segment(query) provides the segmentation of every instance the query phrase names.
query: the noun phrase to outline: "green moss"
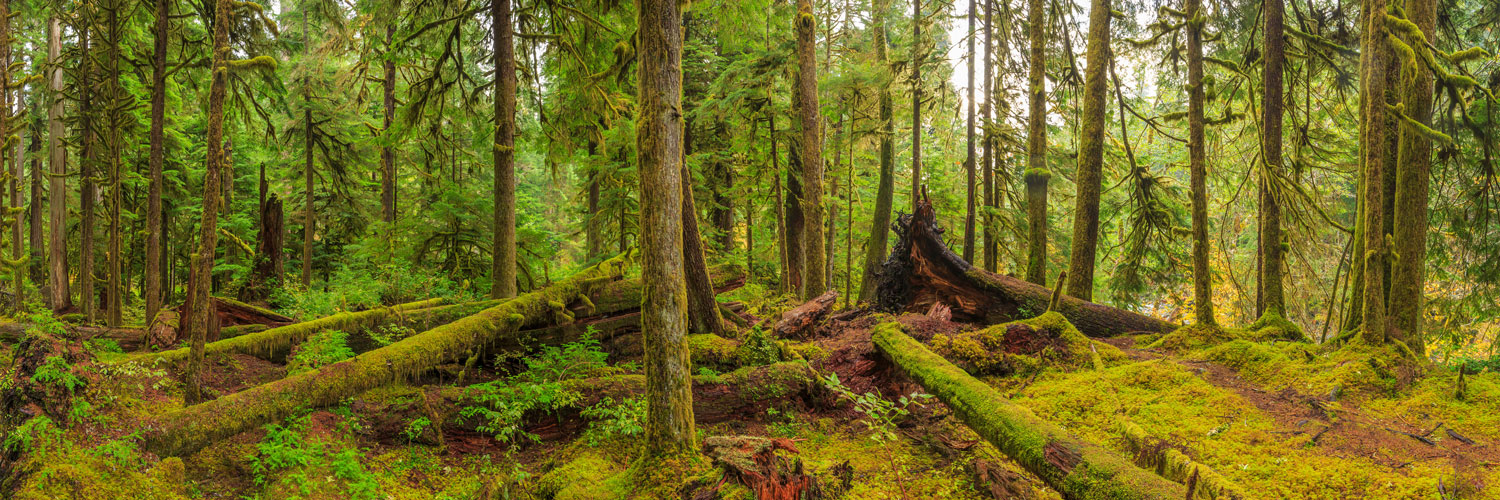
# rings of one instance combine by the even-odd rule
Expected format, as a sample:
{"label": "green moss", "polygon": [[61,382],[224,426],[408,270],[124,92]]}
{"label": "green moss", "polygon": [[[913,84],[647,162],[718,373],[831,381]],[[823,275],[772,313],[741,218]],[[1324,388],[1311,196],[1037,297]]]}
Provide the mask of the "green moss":
{"label": "green moss", "polygon": [[707,367],[718,370],[731,369],[737,365],[736,352],[740,343],[712,334],[694,334],[685,337],[685,341],[691,354],[691,358],[695,366]]}
{"label": "green moss", "polygon": [[[929,343],[933,350],[976,375],[1006,375],[1018,373],[1031,373],[1039,369],[1071,370],[1102,367],[1106,361],[1113,362],[1125,359],[1125,355],[1113,346],[1095,342],[1082,334],[1059,312],[1048,312],[1036,317],[993,326],[977,331],[935,335]],[[1034,339],[1013,339],[1012,345],[1008,345],[1005,337],[1016,325],[1023,325],[1040,338]],[[1016,344],[1023,349],[1034,349],[1027,352],[1008,352],[1017,349]]]}
{"label": "green moss", "polygon": [[585,451],[570,461],[544,474],[537,480],[533,493],[545,498],[551,498],[557,500],[599,500],[623,497],[623,493],[613,488],[619,484],[611,484],[610,479],[626,469],[600,453]]}

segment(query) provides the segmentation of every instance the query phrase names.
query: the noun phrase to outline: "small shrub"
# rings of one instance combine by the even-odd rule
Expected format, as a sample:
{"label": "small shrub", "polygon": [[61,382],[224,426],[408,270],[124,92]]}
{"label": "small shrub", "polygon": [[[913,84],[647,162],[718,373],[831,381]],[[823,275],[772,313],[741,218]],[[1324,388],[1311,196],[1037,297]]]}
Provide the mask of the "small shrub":
{"label": "small shrub", "polygon": [[583,435],[590,447],[613,440],[634,437],[643,433],[647,409],[645,399],[638,397],[626,398],[617,404],[612,398],[606,397],[595,405],[581,411],[581,416],[592,420],[589,428]]}
{"label": "small shrub", "polygon": [[311,335],[301,344],[295,350],[288,359],[288,374],[295,374],[346,360],[354,356],[354,352],[347,346],[347,334],[341,331],[333,330],[326,330]]}

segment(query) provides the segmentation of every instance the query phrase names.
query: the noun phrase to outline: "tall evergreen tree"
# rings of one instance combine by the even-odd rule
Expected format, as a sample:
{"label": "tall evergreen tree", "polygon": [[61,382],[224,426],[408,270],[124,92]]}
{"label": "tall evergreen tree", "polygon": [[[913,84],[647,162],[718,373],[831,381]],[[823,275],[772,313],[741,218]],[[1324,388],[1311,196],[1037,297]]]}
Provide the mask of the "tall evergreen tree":
{"label": "tall evergreen tree", "polygon": [[1106,72],[1110,55],[1110,25],[1111,13],[1110,0],[1093,0],[1091,4],[1087,48],[1084,89],[1078,144],[1074,222],[1066,294],[1085,300],[1091,300],[1094,287],[1094,272],[1098,242],[1099,204],[1102,181],[1106,86]]}

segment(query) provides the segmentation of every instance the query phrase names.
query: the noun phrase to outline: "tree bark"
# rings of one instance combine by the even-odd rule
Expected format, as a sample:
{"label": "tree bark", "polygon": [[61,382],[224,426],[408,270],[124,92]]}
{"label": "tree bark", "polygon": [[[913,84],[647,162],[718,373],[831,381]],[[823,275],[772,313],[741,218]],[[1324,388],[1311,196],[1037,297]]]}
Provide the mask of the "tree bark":
{"label": "tree bark", "polygon": [[1046,162],[1047,145],[1045,77],[1045,30],[1048,25],[1042,0],[1028,0],[1028,37],[1029,41],[1028,80],[1028,115],[1027,170],[1023,176],[1026,187],[1026,199],[1028,216],[1027,259],[1026,280],[1041,286],[1046,286],[1048,229],[1047,210],[1048,183],[1051,175]]}
{"label": "tree bark", "polygon": [[494,175],[494,209],[492,224],[495,236],[491,274],[492,282],[491,298],[513,298],[517,292],[517,244],[515,228],[516,222],[516,182],[514,160],[514,148],[516,93],[517,84],[511,21],[511,0],[491,0],[493,39],[493,52],[495,56],[496,79],[494,104],[495,134],[493,149]]}
{"label": "tree bark", "polygon": [[640,242],[644,291],[642,326],[644,341],[647,411],[645,440],[648,455],[665,455],[689,451],[696,448],[690,376],[691,365],[685,339],[687,316],[686,286],[684,280],[682,209],[683,123],[681,56],[683,36],[681,4],[674,0],[637,0],[639,29],[637,33],[638,54],[636,136],[641,185],[640,210]]}
{"label": "tree bark", "polygon": [[816,18],[813,13],[811,0],[797,0],[798,14],[796,26],[799,75],[797,80],[801,103],[799,115],[802,135],[801,154],[803,231],[804,281],[801,296],[805,298],[815,297],[828,290],[826,257],[824,243],[824,230],[822,136],[819,100],[817,89],[818,70],[816,66],[815,41]]}
{"label": "tree bark", "polygon": [[[314,210],[314,189],[313,156],[314,139],[311,107],[310,80],[304,75],[303,87],[304,169],[304,210],[303,214],[304,234],[302,251],[301,282],[304,289],[310,288],[312,271],[313,249],[312,250],[316,224],[316,216]],[[301,1],[304,50],[304,57],[310,57],[311,39],[309,35],[309,27],[307,9],[307,1]]]}
{"label": "tree bark", "polygon": [[64,86],[61,56],[61,21],[54,17],[48,20],[48,59],[52,72],[50,80],[51,90],[49,94],[48,119],[49,164],[50,168],[48,203],[49,209],[49,231],[50,251],[48,261],[49,278],[48,303],[55,312],[72,308],[67,267],[66,219],[67,215],[66,200],[66,151],[64,143],[65,130],[63,120]]}
{"label": "tree bark", "polygon": [[79,225],[80,238],[79,257],[80,267],[78,280],[79,297],[86,320],[91,324],[96,321],[98,300],[95,291],[95,242],[94,233],[97,190],[94,180],[96,163],[94,115],[92,94],[93,90],[93,80],[92,55],[90,51],[92,15],[90,4],[84,4],[79,37],[81,54],[76,85],[79,98],[79,121],[81,149],[79,157],[80,220]]}
{"label": "tree bark", "polygon": [[[1203,325],[1215,325],[1211,288],[1212,272],[1209,262],[1208,217],[1206,185],[1207,168],[1204,119],[1205,93],[1203,75],[1202,22],[1196,22],[1202,12],[1202,0],[1186,0],[1185,12],[1188,19],[1187,30],[1188,91],[1189,95],[1189,131],[1191,214],[1193,239],[1192,254],[1194,298],[1194,314],[1196,322]],[[1276,30],[1275,41],[1279,48],[1281,41],[1279,0],[1265,0],[1266,46],[1269,54],[1272,41],[1273,15]],[[1267,82],[1269,82],[1272,63],[1268,55],[1266,62]],[[1277,78],[1279,88],[1279,72]]]}
{"label": "tree bark", "polygon": [[[859,301],[868,301],[874,299],[880,264],[886,258],[888,237],[886,232],[890,225],[895,181],[893,151],[894,126],[893,101],[889,80],[881,79],[879,101],[880,138],[879,155],[880,167],[875,204],[866,251]],[[873,33],[877,64],[890,72],[886,32],[886,11],[889,6],[888,0],[875,0],[872,10],[871,32]]]}
{"label": "tree bark", "polygon": [[162,258],[164,254],[162,212],[163,164],[165,155],[164,138],[167,57],[170,16],[170,0],[156,0],[153,34],[151,105],[150,111],[148,197],[146,219],[147,226],[145,260],[145,315],[146,325],[150,323],[163,304]]}
{"label": "tree bark", "polygon": [[991,324],[1033,317],[1051,309],[1060,313],[1086,335],[1097,337],[1115,336],[1135,332],[1165,333],[1176,329],[1177,325],[1144,315],[1093,303],[1069,296],[1060,296],[1056,307],[1048,307],[1053,291],[1030,282],[982,270],[965,261],[948,249],[942,238],[943,230],[936,225],[936,216],[930,204],[923,203],[916,214],[903,215],[895,227],[900,239],[882,268],[877,307],[881,310],[894,313],[904,312],[925,313],[936,304],[950,307],[953,320]]}
{"label": "tree bark", "polygon": [[519,344],[522,340],[513,335],[522,324],[547,319],[557,310],[553,304],[572,302],[598,283],[619,278],[626,267],[622,257],[600,264],[544,289],[515,298],[458,321],[435,328],[348,360],[157,416],[143,436],[143,448],[162,456],[187,456],[217,441],[283,418],[302,408],[329,405],[369,389],[396,381],[409,379],[440,364],[468,357],[475,348],[496,343]]}
{"label": "tree bark", "polygon": [[912,99],[912,168],[911,207],[914,212],[920,202],[922,186],[921,132],[922,128],[921,109],[921,68],[923,61],[921,30],[922,19],[921,12],[922,0],[912,0],[912,30],[913,36],[911,65],[912,71],[910,83]]}
{"label": "tree bark", "polygon": [[837,300],[837,291],[831,290],[827,292],[785,312],[773,327],[773,333],[779,338],[809,339],[814,335],[813,325],[832,309]]}
{"label": "tree bark", "polygon": [[1384,36],[1386,0],[1363,0],[1361,51],[1361,130],[1360,145],[1362,178],[1360,183],[1362,211],[1364,252],[1356,257],[1364,260],[1361,321],[1360,335],[1367,343],[1376,344],[1384,343],[1387,337],[1385,260],[1387,256],[1384,210],[1386,193],[1384,188],[1385,150],[1387,131],[1385,126],[1386,82],[1384,77],[1390,56],[1390,50]]}
{"label": "tree bark", "polygon": [[397,217],[395,149],[395,136],[392,128],[394,123],[396,74],[393,38],[396,28],[394,21],[387,25],[383,66],[384,77],[382,82],[383,98],[383,126],[382,133],[384,141],[381,151],[382,220],[389,225],[394,225]]}
{"label": "tree bark", "polygon": [[0,65],[5,65],[0,70],[0,100],[5,108],[0,113],[0,138],[6,138],[0,141],[0,169],[9,169],[9,180],[6,184],[9,190],[9,197],[4,200],[4,210],[0,219],[11,218],[12,237],[10,259],[5,259],[4,269],[11,274],[13,287],[13,310],[19,314],[24,304],[24,261],[21,255],[21,214],[12,211],[12,207],[23,207],[20,192],[20,164],[16,157],[20,149],[8,147],[13,125],[12,120],[21,114],[17,109],[24,110],[24,106],[15,106],[12,98],[19,98],[19,92],[12,93],[10,66],[12,56],[12,42],[8,0],[0,0]]}
{"label": "tree bark", "polygon": [[1260,186],[1260,235],[1261,263],[1259,280],[1262,298],[1261,314],[1284,315],[1283,270],[1283,241],[1280,218],[1279,183],[1283,175],[1282,138],[1284,107],[1283,75],[1285,58],[1283,35],[1283,6],[1281,0],[1267,0],[1265,4],[1262,123],[1262,153],[1263,167]]}
{"label": "tree bark", "polygon": [[988,384],[974,378],[902,332],[900,324],[892,322],[877,326],[871,336],[875,346],[908,376],[949,407],[957,417],[992,445],[1067,498],[1150,499],[1180,499],[1188,497],[1186,488],[1138,467],[1107,449],[1079,438],[1053,423],[1043,420],[1025,408],[1010,402],[1008,398]]}
{"label": "tree bark", "polygon": [[993,17],[994,4],[992,0],[985,0],[985,23],[984,92],[986,101],[981,113],[986,125],[983,132],[984,152],[985,157],[982,176],[985,213],[983,220],[983,229],[984,239],[982,260],[984,269],[995,273],[998,269],[998,233],[992,207],[996,204],[996,186],[995,171],[999,166],[996,157],[998,150],[995,143],[992,112],[999,112],[992,104],[996,97],[994,90],[993,51],[994,40]]}
{"label": "tree bark", "polygon": [[[964,260],[973,261],[975,243],[976,201],[976,171],[975,122],[975,66],[978,62],[975,49],[977,6],[977,0],[970,0],[968,8],[968,61],[966,65],[967,77],[967,108],[965,172],[966,176],[966,208],[964,232],[963,255]],[[984,56],[987,62],[989,57],[988,45]]]}
{"label": "tree bark", "polygon": [[[691,186],[689,182],[681,182],[682,210],[681,217],[683,237],[684,275],[687,298],[689,332],[723,334],[724,330],[722,318],[719,312],[705,257]],[[692,178],[686,163],[682,161],[680,177],[685,181]]]}
{"label": "tree bark", "polygon": [[1093,0],[1091,4],[1085,75],[1085,80],[1078,148],[1075,207],[1067,294],[1087,301],[1092,299],[1099,219],[1099,205],[1102,177],[1104,127],[1105,123],[1106,71],[1110,57],[1110,0]]}
{"label": "tree bark", "polygon": [[124,107],[134,102],[133,96],[127,96],[121,84],[119,67],[122,27],[117,13],[124,7],[118,1],[106,6],[107,43],[105,53],[107,64],[108,84],[105,103],[108,120],[105,140],[109,155],[108,202],[109,223],[106,264],[108,268],[108,276],[106,284],[106,324],[111,327],[120,327],[123,322],[122,288],[124,281],[122,263],[122,170],[121,157],[124,144],[121,135],[121,129],[124,125],[122,113]]}
{"label": "tree bark", "polygon": [[190,273],[187,287],[188,293],[185,308],[187,315],[182,322],[182,332],[192,343],[184,379],[186,405],[197,404],[205,399],[200,380],[211,312],[209,294],[216,251],[220,185],[220,177],[224,169],[223,130],[223,103],[227,90],[229,56],[228,31],[230,0],[217,0],[212,37],[213,47],[207,130],[207,165],[203,192],[203,203],[198,247],[190,260]]}
{"label": "tree bark", "polygon": [[[1424,329],[1426,242],[1429,225],[1427,207],[1429,198],[1432,139],[1409,126],[1401,128],[1396,169],[1395,214],[1393,238],[1397,257],[1391,278],[1390,311],[1393,325],[1403,341],[1417,353],[1424,353],[1425,340]],[[1420,63],[1404,73],[1401,90],[1405,113],[1424,126],[1431,126],[1434,77],[1429,69]],[[1417,25],[1427,40],[1433,40],[1437,7],[1435,0],[1408,0],[1405,7],[1408,20]]]}
{"label": "tree bark", "polygon": [[[44,193],[42,180],[46,175],[41,166],[41,139],[43,135],[41,122],[38,118],[32,125],[27,149],[30,156],[30,203],[28,204],[29,220],[28,240],[31,282],[42,287],[47,274],[45,267],[48,263],[42,256],[47,253],[48,244],[43,235],[43,219],[42,212]],[[39,105],[41,99],[33,99],[31,104],[33,108]],[[47,295],[44,299],[51,305],[51,297]]]}

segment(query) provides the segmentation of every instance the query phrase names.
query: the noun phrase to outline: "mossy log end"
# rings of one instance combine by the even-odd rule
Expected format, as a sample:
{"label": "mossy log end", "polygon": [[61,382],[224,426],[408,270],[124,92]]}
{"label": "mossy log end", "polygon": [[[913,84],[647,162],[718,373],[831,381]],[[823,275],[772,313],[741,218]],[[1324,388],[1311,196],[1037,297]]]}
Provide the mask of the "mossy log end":
{"label": "mossy log end", "polygon": [[[893,228],[900,238],[880,270],[876,299],[879,310],[895,313],[903,312],[926,313],[936,302],[950,307],[954,320],[995,324],[1039,315],[1048,310],[1051,291],[1042,286],[1012,277],[989,272],[973,266],[949,249],[942,238],[943,229],[937,226],[933,207],[925,201],[918,206],[915,214],[902,215]],[[1176,325],[1148,316],[1086,301],[1070,296],[1062,296],[1055,308],[1083,333],[1093,337],[1108,337],[1134,332],[1166,333],[1176,329]]]}
{"label": "mossy log end", "polygon": [[1005,376],[1047,369],[1070,371],[1081,369],[1101,369],[1109,362],[1126,359],[1126,355],[1114,346],[1088,338],[1071,325],[1064,317],[1055,312],[1049,312],[1035,318],[1020,320],[993,326],[981,330],[934,335],[928,343],[933,350],[962,368],[969,373],[982,376]]}
{"label": "mossy log end", "polygon": [[1192,499],[1213,500],[1217,499],[1238,500],[1247,498],[1244,492],[1236,485],[1206,466],[1195,462],[1181,451],[1152,436],[1139,426],[1129,421],[1120,421],[1119,429],[1127,444],[1133,453],[1137,464],[1154,469],[1157,474],[1174,481],[1185,483],[1191,480],[1194,485]]}
{"label": "mossy log end", "polygon": [[[422,315],[444,309],[435,306],[440,305],[445,299],[426,300],[356,312],[341,313],[314,320],[302,322],[222,339],[205,345],[205,356],[236,353],[253,355],[265,359],[274,359],[285,355],[291,348],[312,334],[326,330],[353,331],[408,314]],[[191,350],[186,347],[159,352],[136,354],[117,363],[137,362],[166,364],[176,364],[186,361]]]}
{"label": "mossy log end", "polygon": [[474,350],[513,337],[521,325],[555,314],[555,304],[574,302],[600,283],[621,278],[628,261],[623,255],[606,261],[547,287],[512,299],[473,315],[340,362],[158,416],[149,423],[142,438],[144,448],[163,457],[191,454],[214,442],[286,417],[301,408],[325,406],[375,387],[413,377],[443,363],[464,359]]}
{"label": "mossy log end", "polygon": [[1033,473],[1067,499],[1186,499],[1186,488],[1135,466],[1124,458],[1098,445],[1087,442],[1040,418],[1027,409],[1009,402],[1001,393],[947,361],[904,333],[899,323],[883,323],[873,330],[872,339],[876,347],[907,375],[948,406],[957,417],[1003,453]]}

